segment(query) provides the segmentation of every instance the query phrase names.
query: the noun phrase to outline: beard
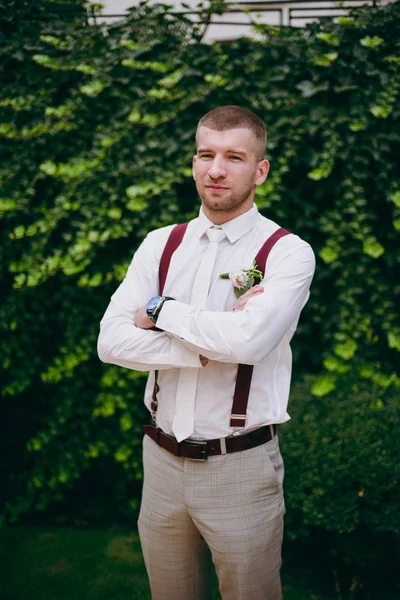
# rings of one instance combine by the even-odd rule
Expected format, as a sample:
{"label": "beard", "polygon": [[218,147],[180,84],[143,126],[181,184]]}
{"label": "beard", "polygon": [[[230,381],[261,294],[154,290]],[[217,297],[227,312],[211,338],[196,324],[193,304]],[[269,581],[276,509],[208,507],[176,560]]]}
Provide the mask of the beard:
{"label": "beard", "polygon": [[225,197],[218,197],[218,195],[213,196],[211,192],[209,192],[205,186],[201,189],[197,186],[198,193],[203,205],[211,211],[228,211],[238,207],[242,204],[245,203],[253,192],[254,188],[254,184],[249,185],[240,191],[235,191],[229,190],[230,194]]}

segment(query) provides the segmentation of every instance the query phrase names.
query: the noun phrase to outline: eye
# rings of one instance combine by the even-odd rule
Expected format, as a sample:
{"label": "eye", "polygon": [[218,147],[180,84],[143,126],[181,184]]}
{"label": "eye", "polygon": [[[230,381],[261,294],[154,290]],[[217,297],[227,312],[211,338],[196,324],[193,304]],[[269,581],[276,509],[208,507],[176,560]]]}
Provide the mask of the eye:
{"label": "eye", "polygon": [[242,160],[240,156],[232,155],[228,157],[232,160],[239,161],[241,161]]}
{"label": "eye", "polygon": [[201,154],[200,157],[202,159],[208,159],[212,158],[212,155],[209,153],[203,153],[205,154]]}

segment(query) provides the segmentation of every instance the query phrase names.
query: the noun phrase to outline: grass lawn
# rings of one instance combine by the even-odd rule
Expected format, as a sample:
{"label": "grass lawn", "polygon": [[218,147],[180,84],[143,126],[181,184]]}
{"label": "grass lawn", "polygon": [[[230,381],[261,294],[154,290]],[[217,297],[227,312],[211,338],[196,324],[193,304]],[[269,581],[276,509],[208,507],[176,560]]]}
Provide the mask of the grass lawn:
{"label": "grass lawn", "polygon": [[[150,600],[150,592],[137,533],[118,528],[108,529],[36,527],[12,527],[0,531],[0,599],[5,600]],[[308,583],[283,570],[284,600],[329,600],[313,593],[308,587]],[[220,599],[215,578],[212,600]]]}

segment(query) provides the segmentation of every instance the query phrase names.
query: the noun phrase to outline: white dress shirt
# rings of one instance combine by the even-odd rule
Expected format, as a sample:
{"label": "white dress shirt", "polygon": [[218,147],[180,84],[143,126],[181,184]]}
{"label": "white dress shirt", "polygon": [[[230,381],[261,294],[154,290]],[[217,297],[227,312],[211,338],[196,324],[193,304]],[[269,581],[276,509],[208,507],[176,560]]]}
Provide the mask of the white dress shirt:
{"label": "white dress shirt", "polygon": [[[265,425],[285,422],[290,418],[287,412],[292,360],[290,341],[296,329],[300,313],[309,297],[309,289],[315,267],[315,256],[309,244],[292,234],[281,238],[269,253],[263,282],[264,292],[251,298],[243,311],[226,312],[236,300],[232,281],[218,277],[222,273],[252,268],[253,261],[262,245],[279,227],[276,223],[260,215],[254,204],[251,210],[222,225],[226,238],[220,243],[206,308],[190,306],[190,295],[201,257],[208,245],[206,231],[212,224],[201,209],[198,217],[190,222],[181,244],[172,257],[163,294],[177,299],[165,302],[156,324],[163,332],[139,329],[134,324],[135,311],[158,293],[158,270],[161,256],[173,225],[150,232],[135,254],[124,280],[114,294],[102,320],[97,350],[102,361],[141,371],[150,371],[145,393],[145,404],[150,409],[155,370],[159,370],[157,425],[170,434],[175,408],[175,395],[180,369],[199,369],[195,406],[194,439],[209,439],[225,437],[233,433],[229,424],[238,363],[254,365],[247,415],[246,429],[252,429]],[[201,366],[199,354],[210,359],[205,367]]]}

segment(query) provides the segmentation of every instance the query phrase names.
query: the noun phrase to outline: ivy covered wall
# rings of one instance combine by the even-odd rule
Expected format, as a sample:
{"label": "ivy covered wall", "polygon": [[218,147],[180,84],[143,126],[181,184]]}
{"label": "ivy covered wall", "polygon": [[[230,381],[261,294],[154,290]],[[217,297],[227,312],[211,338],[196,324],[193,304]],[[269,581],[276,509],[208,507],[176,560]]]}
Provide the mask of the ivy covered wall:
{"label": "ivy covered wall", "polygon": [[[374,471],[387,482],[396,474],[398,417],[400,329],[399,308],[400,282],[400,189],[398,179],[399,133],[399,71],[400,3],[358,11],[353,16],[297,29],[257,26],[261,41],[241,39],[229,44],[202,45],[200,30],[163,6],[133,8],[128,18],[111,25],[89,25],[82,1],[22,1],[2,12],[0,115],[1,311],[1,447],[4,464],[1,475],[3,520],[14,521],[33,511],[53,511],[58,505],[90,512],[91,516],[129,517],[137,511],[141,474],[141,425],[146,417],[142,404],[143,375],[100,363],[95,352],[99,321],[138,244],[149,230],[195,217],[199,207],[190,169],[197,119],[217,105],[236,103],[255,111],[268,125],[271,174],[256,196],[260,211],[310,242],[319,258],[311,295],[294,342],[293,430],[282,429],[282,440],[288,467],[287,496],[296,520],[289,521],[291,537],[310,536],[313,530],[353,533],[362,528],[390,536],[399,530],[398,516],[391,509],[371,525],[368,516],[383,504],[387,488],[374,488]],[[350,504],[348,520],[327,501],[325,437],[336,446],[330,476]],[[307,465],[307,476],[294,466],[299,457],[298,441],[310,435],[318,457]],[[380,459],[372,471],[370,459],[362,454],[378,433]],[[357,482],[349,455],[359,457]],[[343,433],[349,444],[346,452],[338,437]],[[366,436],[363,442],[352,434],[355,428]],[[398,502],[398,491],[392,490],[389,503]],[[340,431],[335,427],[344,413]]]}

